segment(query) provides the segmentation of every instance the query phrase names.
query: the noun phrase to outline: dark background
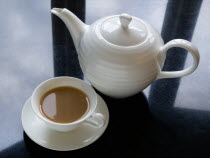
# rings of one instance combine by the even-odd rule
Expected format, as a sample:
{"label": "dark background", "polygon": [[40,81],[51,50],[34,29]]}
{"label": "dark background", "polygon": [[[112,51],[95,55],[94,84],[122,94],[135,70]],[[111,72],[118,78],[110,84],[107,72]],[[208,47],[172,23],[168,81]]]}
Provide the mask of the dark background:
{"label": "dark background", "polygon": [[[210,73],[210,0],[204,0],[136,0],[132,1],[126,0],[51,0],[0,0],[0,7],[0,108],[0,157],[37,157],[43,155],[64,157],[69,156],[78,157],[82,155],[97,157],[103,156],[140,157],[176,157],[180,156],[191,157],[210,157],[210,91],[209,87]],[[195,44],[200,52],[201,58],[200,64],[197,70],[192,74],[186,77],[173,79],[164,79],[156,81],[149,87],[135,96],[125,99],[118,100],[107,97],[101,94],[108,106],[110,113],[110,122],[106,131],[99,140],[87,147],[79,150],[67,152],[58,152],[49,150],[41,147],[32,142],[23,131],[20,118],[22,108],[25,102],[31,95],[34,89],[38,84],[47,79],[56,76],[73,76],[83,79],[84,77],[78,64],[77,56],[69,34],[64,25],[57,17],[51,15],[50,11],[51,7],[65,7],[70,9],[84,21],[89,24],[102,17],[124,12],[143,19],[155,27],[162,35],[164,42],[170,41],[171,39],[180,38],[188,40]],[[189,66],[192,64],[192,57],[185,50],[178,48],[173,48],[168,52],[164,70],[180,70]]]}

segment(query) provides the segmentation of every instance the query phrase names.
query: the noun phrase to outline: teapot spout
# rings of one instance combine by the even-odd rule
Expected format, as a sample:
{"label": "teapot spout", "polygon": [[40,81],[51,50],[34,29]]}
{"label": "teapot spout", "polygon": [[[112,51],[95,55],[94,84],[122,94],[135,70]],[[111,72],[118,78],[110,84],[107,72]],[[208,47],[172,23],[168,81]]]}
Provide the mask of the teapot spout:
{"label": "teapot spout", "polygon": [[70,11],[65,8],[61,9],[63,8],[53,8],[51,11],[51,13],[56,15],[57,16],[64,22],[68,29],[72,37],[76,50],[78,50],[79,43],[81,39],[81,38],[86,30],[88,26],[89,25],[84,24],[81,20]]}

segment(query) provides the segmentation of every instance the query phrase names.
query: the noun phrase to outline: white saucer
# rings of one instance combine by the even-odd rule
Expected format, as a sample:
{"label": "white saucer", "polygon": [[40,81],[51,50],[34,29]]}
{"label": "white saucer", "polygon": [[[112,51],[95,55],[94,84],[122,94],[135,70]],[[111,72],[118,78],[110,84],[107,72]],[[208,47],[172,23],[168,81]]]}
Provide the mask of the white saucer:
{"label": "white saucer", "polygon": [[43,147],[54,150],[63,151],[74,150],[85,147],[86,146],[92,143],[98,139],[104,132],[107,127],[109,120],[109,113],[106,104],[102,98],[98,95],[98,105],[96,109],[96,112],[100,112],[101,113],[105,116],[106,122],[105,126],[99,129],[93,128],[89,126],[85,125],[83,125],[72,131],[68,132],[58,132],[50,129],[46,127],[44,122],[39,118],[36,115],[33,111],[31,105],[31,98],[28,99],[23,107],[21,119],[22,119],[22,124],[25,132],[31,140]]}

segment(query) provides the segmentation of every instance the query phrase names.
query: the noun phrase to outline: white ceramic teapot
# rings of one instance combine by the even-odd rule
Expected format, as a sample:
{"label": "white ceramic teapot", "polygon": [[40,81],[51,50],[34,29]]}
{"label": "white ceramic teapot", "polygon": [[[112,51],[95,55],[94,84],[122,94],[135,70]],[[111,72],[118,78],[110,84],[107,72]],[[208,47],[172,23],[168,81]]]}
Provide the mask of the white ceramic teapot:
{"label": "white ceramic teapot", "polygon": [[[180,77],[191,74],[198,66],[200,56],[197,48],[188,41],[180,39],[173,40],[164,45],[163,41],[159,33],[150,25],[144,21],[126,14],[116,15],[102,18],[91,25],[86,25],[67,9],[54,8],[50,11],[63,20],[70,32],[78,54],[79,62],[83,72],[94,87],[101,92],[109,96],[116,98],[124,98],[135,94],[141,91],[150,85],[155,80],[163,78],[171,78]],[[192,54],[194,61],[192,66],[184,70],[180,71],[169,72],[161,71],[165,60],[165,55],[168,49],[173,47],[180,47],[186,49]]]}

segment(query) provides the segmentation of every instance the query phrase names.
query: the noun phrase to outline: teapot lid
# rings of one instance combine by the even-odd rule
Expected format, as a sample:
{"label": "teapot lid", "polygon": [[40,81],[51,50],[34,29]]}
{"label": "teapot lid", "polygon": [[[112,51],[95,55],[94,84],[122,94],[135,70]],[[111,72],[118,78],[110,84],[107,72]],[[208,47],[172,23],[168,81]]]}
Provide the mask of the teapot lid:
{"label": "teapot lid", "polygon": [[142,21],[127,14],[124,14],[123,12],[123,14],[115,16],[110,17],[102,22],[100,30],[101,34],[105,40],[106,39],[109,42],[116,45],[121,46],[133,46],[138,45],[144,42],[147,36],[147,29],[145,25]]}

